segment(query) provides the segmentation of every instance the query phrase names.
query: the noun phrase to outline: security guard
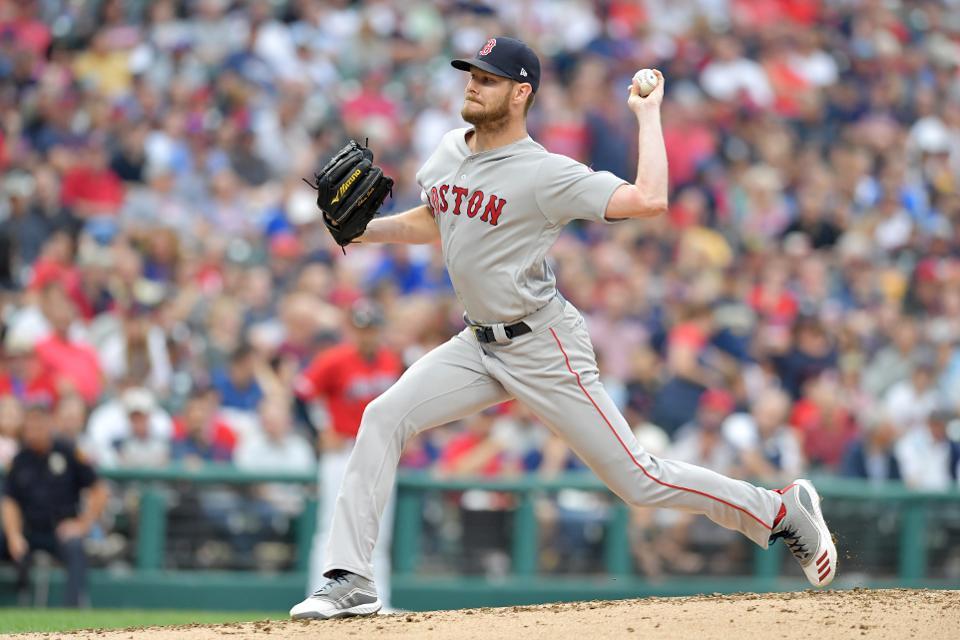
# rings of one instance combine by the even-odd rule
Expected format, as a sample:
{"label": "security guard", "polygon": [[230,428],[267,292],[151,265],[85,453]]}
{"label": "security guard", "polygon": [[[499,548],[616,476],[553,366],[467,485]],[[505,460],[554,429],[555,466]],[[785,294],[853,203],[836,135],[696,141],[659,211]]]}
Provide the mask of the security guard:
{"label": "security guard", "polygon": [[[14,459],[4,484],[0,513],[5,541],[5,550],[18,567],[19,587],[24,590],[28,583],[31,553],[42,549],[57,557],[65,566],[67,573],[66,606],[78,606],[86,601],[86,578],[87,560],[82,541],[103,511],[108,497],[106,485],[99,479],[93,468],[79,456],[72,444],[55,440],[53,425],[53,398],[48,394],[39,392],[25,397],[26,417],[22,433],[21,450]],[[81,504],[81,494],[85,489],[88,495],[85,504]]]}

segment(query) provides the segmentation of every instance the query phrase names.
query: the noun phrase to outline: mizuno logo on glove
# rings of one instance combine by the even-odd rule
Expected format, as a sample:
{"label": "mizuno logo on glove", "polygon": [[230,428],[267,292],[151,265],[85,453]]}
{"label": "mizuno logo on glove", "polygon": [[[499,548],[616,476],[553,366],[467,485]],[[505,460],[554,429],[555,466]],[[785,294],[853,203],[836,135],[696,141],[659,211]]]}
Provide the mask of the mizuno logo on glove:
{"label": "mizuno logo on glove", "polygon": [[314,177],[313,181],[304,180],[317,191],[317,206],[321,213],[324,224],[337,244],[343,248],[363,235],[369,222],[376,216],[387,195],[392,193],[393,180],[384,174],[381,168],[373,164],[374,154],[369,148],[351,140]]}
{"label": "mizuno logo on glove", "polygon": [[337,203],[349,190],[353,184],[362,173],[361,169],[357,168],[339,188],[337,194],[330,202],[331,205]]}

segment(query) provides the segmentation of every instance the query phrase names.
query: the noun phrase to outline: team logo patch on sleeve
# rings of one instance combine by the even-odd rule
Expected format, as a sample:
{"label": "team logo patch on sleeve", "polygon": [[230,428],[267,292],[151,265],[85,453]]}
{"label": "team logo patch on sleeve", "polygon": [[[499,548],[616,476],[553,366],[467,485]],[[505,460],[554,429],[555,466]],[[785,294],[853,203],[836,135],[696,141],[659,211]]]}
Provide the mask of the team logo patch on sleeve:
{"label": "team logo patch on sleeve", "polygon": [[496,38],[490,38],[485,44],[483,48],[478,52],[478,56],[486,56],[492,51],[496,44]]}

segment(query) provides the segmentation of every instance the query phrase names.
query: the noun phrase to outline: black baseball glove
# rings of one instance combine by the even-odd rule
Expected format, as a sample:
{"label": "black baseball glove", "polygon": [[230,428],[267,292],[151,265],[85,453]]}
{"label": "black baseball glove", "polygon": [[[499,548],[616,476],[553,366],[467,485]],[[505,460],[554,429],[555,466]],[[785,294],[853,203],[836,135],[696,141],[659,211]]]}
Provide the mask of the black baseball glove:
{"label": "black baseball glove", "polygon": [[382,170],[373,163],[373,152],[368,148],[352,140],[339,151],[314,178],[310,186],[317,190],[317,206],[321,210],[325,224],[337,244],[344,247],[363,234],[368,224],[376,215],[389,192],[392,196],[393,179],[384,175]]}

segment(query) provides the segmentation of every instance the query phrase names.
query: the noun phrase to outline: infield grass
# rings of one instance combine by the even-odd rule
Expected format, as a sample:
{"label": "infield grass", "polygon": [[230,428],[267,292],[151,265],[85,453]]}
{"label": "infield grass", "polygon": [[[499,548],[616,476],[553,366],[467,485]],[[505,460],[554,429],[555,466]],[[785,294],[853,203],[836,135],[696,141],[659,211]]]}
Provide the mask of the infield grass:
{"label": "infield grass", "polygon": [[87,610],[65,609],[0,608],[0,634],[27,632],[47,632],[89,629],[174,625],[196,623],[217,623],[289,618],[286,612],[222,612],[200,611],[119,609],[93,609]]}

